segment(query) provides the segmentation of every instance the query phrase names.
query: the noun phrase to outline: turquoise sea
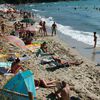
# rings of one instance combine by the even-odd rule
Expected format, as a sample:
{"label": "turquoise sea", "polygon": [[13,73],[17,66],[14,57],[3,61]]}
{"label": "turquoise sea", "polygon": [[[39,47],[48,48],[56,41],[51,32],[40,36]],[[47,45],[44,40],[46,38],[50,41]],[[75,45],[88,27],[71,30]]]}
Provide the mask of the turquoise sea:
{"label": "turquoise sea", "polygon": [[81,0],[79,1],[63,2],[44,3],[37,4],[39,3],[34,4],[30,4],[18,6],[19,9],[22,9],[27,11],[31,11],[36,14],[41,15],[42,19],[47,21],[48,27],[49,25],[50,27],[54,20],[58,25],[58,30],[63,34],[70,36],[75,39],[79,41],[83,42],[90,45],[93,45],[93,32],[96,31],[98,35],[98,46],[100,46],[100,0]]}
{"label": "turquoise sea", "polygon": [[22,5],[17,6],[18,9],[22,9],[26,11],[30,11],[34,14],[36,15],[43,20],[45,20],[48,27],[52,27],[51,26],[54,21],[57,23],[57,28],[61,35],[62,37],[63,35],[66,40],[67,38],[66,36],[70,37],[72,39],[78,40],[77,41],[88,45],[93,46],[93,33],[94,31],[97,32],[97,47],[100,47],[100,0],[81,0],[79,1],[61,2],[43,3],[38,3]]}

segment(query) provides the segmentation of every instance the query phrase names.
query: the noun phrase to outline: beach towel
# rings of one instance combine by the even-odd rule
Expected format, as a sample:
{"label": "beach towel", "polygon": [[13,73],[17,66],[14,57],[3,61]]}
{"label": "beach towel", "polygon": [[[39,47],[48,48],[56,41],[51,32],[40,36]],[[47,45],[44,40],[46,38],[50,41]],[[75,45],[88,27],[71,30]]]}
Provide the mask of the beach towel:
{"label": "beach towel", "polygon": [[51,59],[45,58],[41,60],[41,64],[49,64],[53,62],[53,59]]}
{"label": "beach towel", "polygon": [[12,64],[12,62],[0,62],[0,67],[10,68]]}
{"label": "beach towel", "polygon": [[0,67],[0,74],[6,74],[10,72],[10,69],[7,69],[3,67]]}
{"label": "beach towel", "polygon": [[25,47],[32,52],[36,52],[40,47],[40,44],[34,44],[36,43],[32,44],[34,43],[27,45]]}
{"label": "beach towel", "polygon": [[20,61],[23,61],[21,62],[26,61],[32,58],[28,56],[24,56],[26,57],[19,57]]}
{"label": "beach towel", "polygon": [[0,54],[0,58],[5,58],[9,56],[6,54]]}
{"label": "beach towel", "polygon": [[63,64],[60,62],[58,61],[61,59],[58,59],[56,60],[49,56],[48,58],[42,58],[41,61],[42,66],[44,64],[49,64],[51,68],[52,67],[55,67],[60,68],[65,67],[69,67],[69,64],[67,63],[63,63]]}

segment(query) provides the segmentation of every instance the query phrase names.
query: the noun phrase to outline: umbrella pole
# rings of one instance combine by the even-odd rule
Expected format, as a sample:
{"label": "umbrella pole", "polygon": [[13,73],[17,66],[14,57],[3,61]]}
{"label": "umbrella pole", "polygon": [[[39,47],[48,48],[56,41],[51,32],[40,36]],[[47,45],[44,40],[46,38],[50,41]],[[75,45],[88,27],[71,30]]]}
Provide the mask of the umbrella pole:
{"label": "umbrella pole", "polygon": [[32,93],[32,92],[29,91],[28,93],[29,97],[29,100],[34,100]]}
{"label": "umbrella pole", "polygon": [[26,27],[28,27],[28,23],[26,23]]}

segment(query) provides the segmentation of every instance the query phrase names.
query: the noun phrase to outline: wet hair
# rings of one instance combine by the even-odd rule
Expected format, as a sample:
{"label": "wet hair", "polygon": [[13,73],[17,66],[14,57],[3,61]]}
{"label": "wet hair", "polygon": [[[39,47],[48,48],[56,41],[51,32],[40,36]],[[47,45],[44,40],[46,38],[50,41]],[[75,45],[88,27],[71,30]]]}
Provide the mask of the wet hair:
{"label": "wet hair", "polygon": [[96,32],[93,33],[96,34]]}

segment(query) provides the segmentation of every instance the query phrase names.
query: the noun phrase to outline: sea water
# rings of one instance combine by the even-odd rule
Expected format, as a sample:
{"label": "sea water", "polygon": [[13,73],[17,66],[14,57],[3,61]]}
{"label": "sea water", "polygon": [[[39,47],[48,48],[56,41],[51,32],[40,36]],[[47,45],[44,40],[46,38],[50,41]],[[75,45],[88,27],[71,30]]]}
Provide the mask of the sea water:
{"label": "sea water", "polygon": [[46,25],[50,28],[54,21],[57,23],[57,29],[63,37],[67,39],[67,36],[72,37],[70,38],[77,40],[75,41],[81,42],[88,45],[93,46],[94,42],[93,39],[93,32],[97,32],[97,47],[100,47],[100,0],[82,0],[78,1],[62,2],[42,3],[38,3],[22,5],[17,6],[18,9],[22,9],[24,10],[33,12],[33,14],[37,14],[39,18],[40,18],[45,21],[46,21]]}
{"label": "sea water", "polygon": [[87,44],[92,45],[93,45],[93,32],[97,32],[98,42],[97,41],[97,46],[100,47],[100,0],[82,0],[78,1],[62,2],[45,3],[41,3],[29,4],[18,6],[19,9],[22,9],[27,11],[31,11],[36,14],[41,15],[42,20],[45,20],[47,24],[47,26],[51,27],[52,23],[55,21],[57,24],[58,28],[57,28],[59,32],[68,36],[72,37],[72,38]]}

